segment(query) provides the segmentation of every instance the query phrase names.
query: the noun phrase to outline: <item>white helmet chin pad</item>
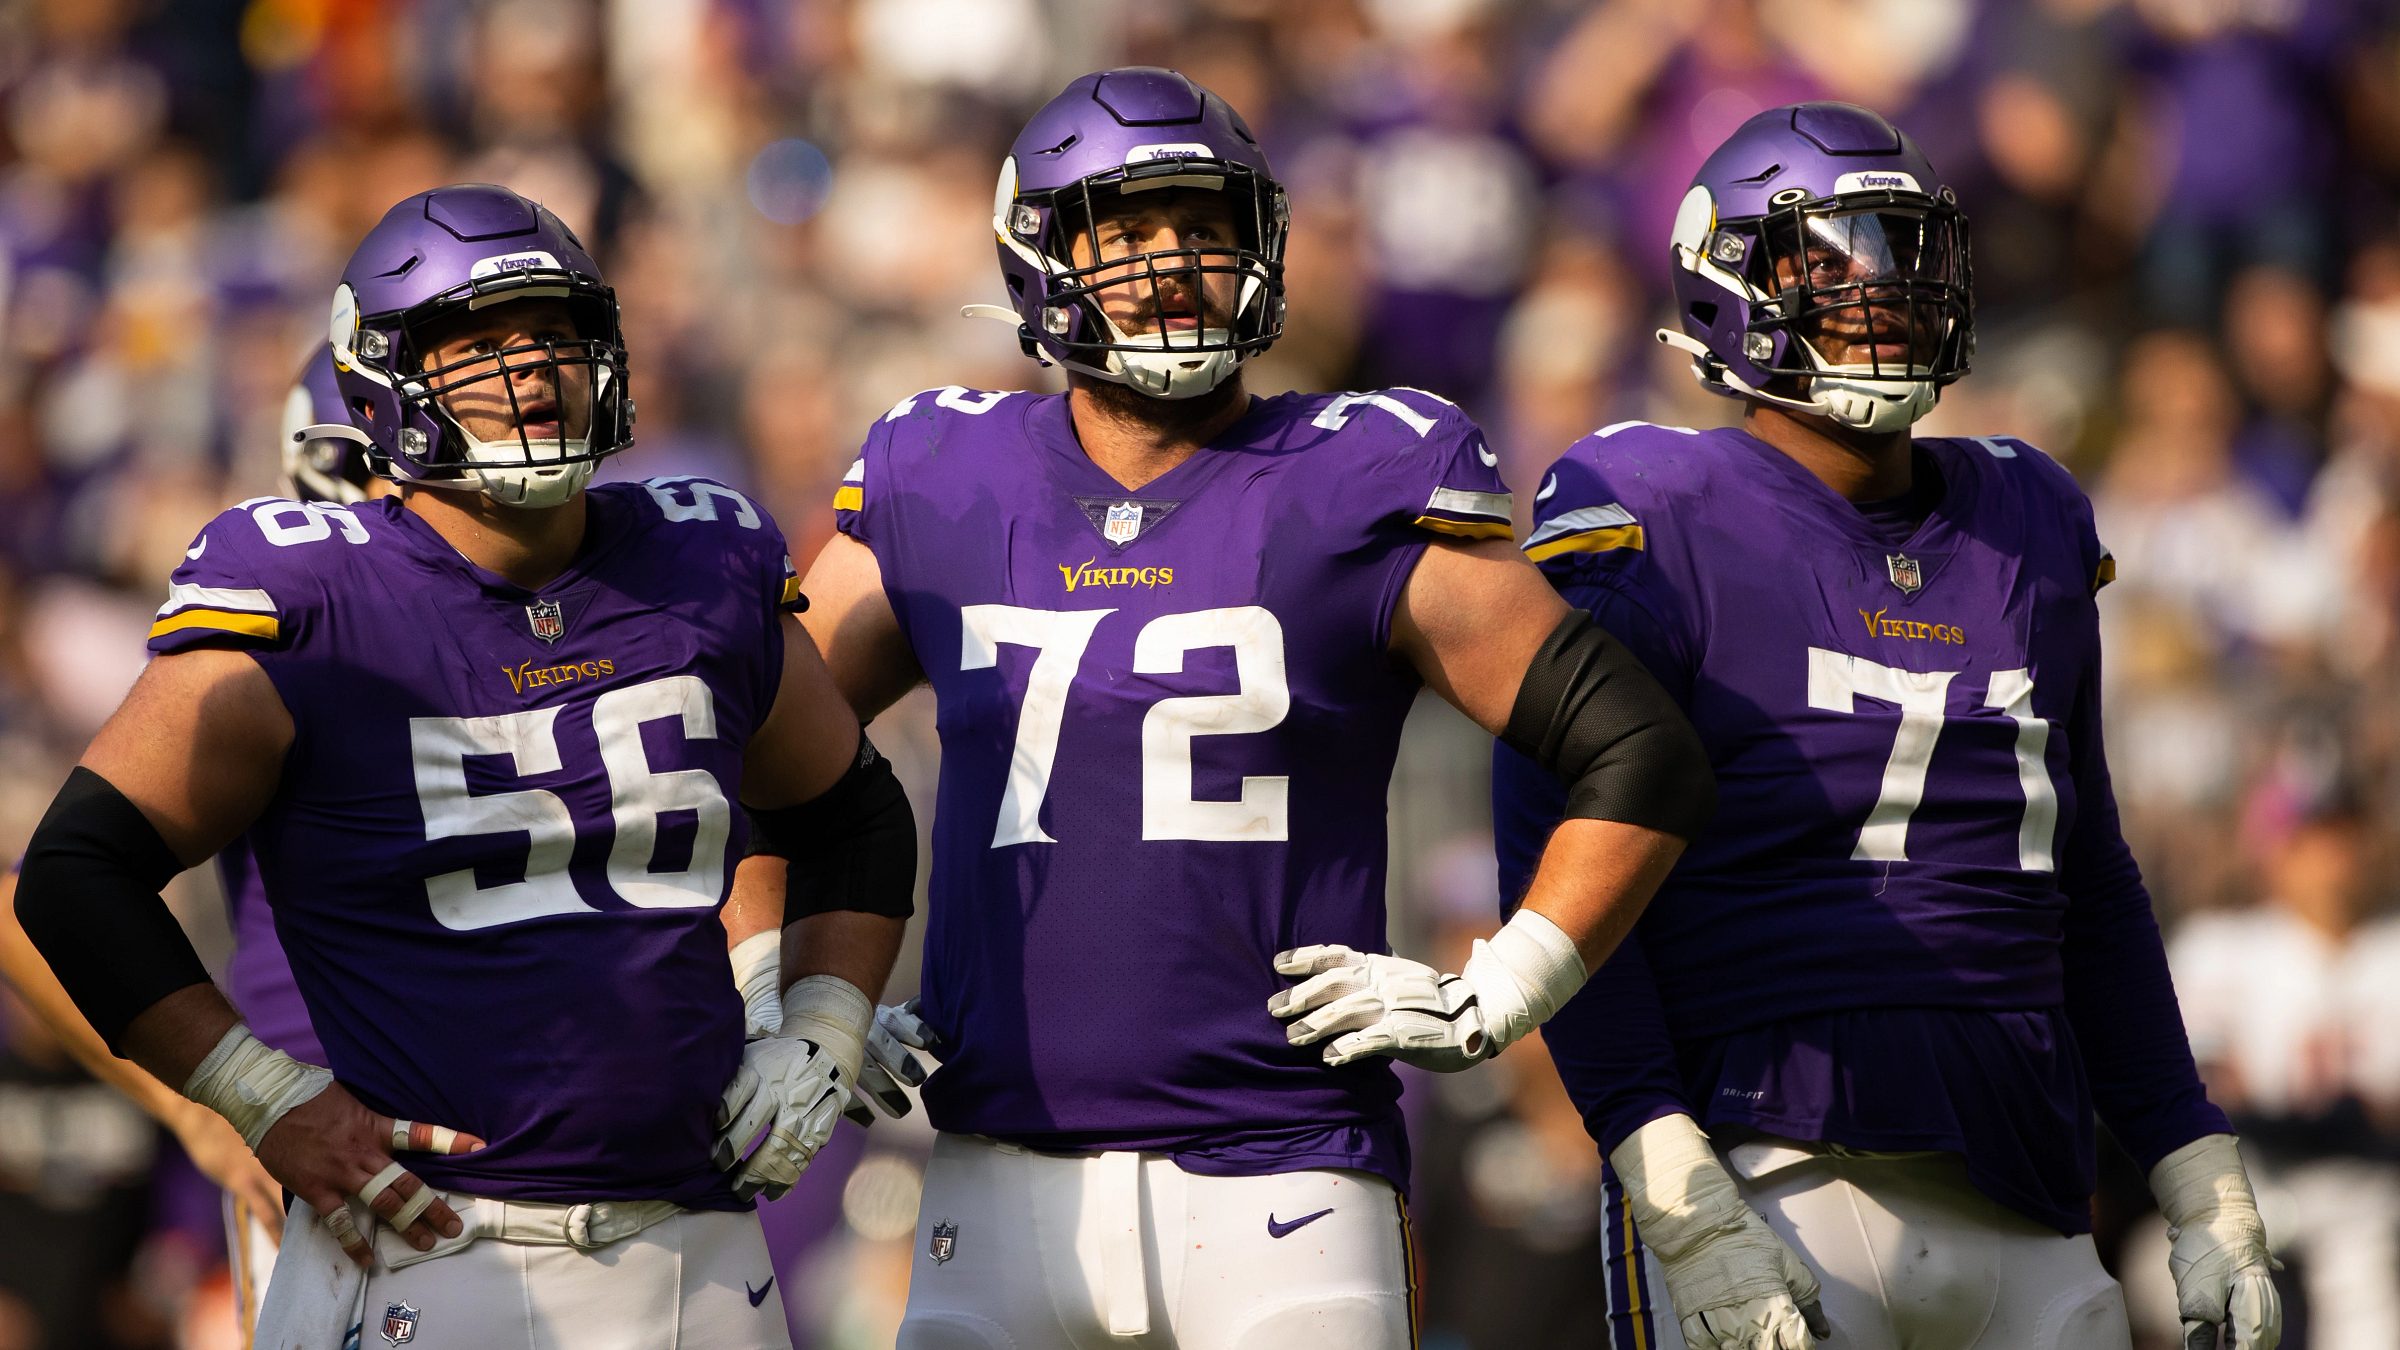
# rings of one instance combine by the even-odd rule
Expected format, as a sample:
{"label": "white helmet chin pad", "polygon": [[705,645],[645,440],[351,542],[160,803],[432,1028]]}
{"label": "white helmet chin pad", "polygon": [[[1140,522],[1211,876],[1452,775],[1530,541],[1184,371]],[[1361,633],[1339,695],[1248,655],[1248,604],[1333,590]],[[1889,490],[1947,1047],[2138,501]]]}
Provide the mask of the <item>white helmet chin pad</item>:
{"label": "white helmet chin pad", "polygon": [[1181,400],[1201,395],[1217,387],[1241,365],[1244,353],[1221,346],[1214,350],[1192,351],[1169,348],[1170,336],[1187,343],[1216,344],[1231,342],[1230,330],[1215,327],[1196,330],[1192,336],[1161,333],[1127,335],[1105,320],[1115,342],[1156,349],[1152,351],[1112,351],[1107,354],[1108,368],[1105,375],[1147,396],[1164,400]]}
{"label": "white helmet chin pad", "polygon": [[[1873,434],[1902,431],[1931,412],[1938,400],[1939,390],[1932,378],[1897,379],[1873,377],[1871,367],[1834,365],[1809,380],[1809,401],[1816,411],[1843,426]],[[1919,368],[1911,373],[1930,376]]]}
{"label": "white helmet chin pad", "polygon": [[493,442],[462,435],[468,465],[466,476],[483,494],[503,505],[527,509],[544,509],[562,505],[587,486],[596,464],[592,459],[576,459],[566,463],[549,465],[525,462],[528,447],[536,460],[585,455],[589,443],[580,439],[562,441],[546,438],[521,442],[515,439]]}

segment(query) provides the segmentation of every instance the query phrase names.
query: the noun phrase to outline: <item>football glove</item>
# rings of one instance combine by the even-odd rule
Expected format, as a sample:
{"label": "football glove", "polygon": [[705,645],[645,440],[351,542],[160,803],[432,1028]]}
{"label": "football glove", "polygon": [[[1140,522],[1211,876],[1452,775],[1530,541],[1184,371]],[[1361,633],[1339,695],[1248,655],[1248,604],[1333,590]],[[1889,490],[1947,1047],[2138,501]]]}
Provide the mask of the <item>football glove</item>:
{"label": "football glove", "polygon": [[1741,1197],[1734,1182],[1691,1117],[1677,1113],[1647,1122],[1610,1153],[1609,1160],[1623,1185],[1641,1237],[1658,1256],[1685,1344],[1692,1350],[1809,1350],[1811,1339],[1829,1336],[1818,1280],[1802,1260]]}
{"label": "football glove", "polygon": [[1522,910],[1490,940],[1478,940],[1461,975],[1451,976],[1407,958],[1362,953],[1340,945],[1311,945],[1276,954],[1275,970],[1304,981],[1269,998],[1269,1014],[1288,1019],[1287,1041],[1297,1046],[1333,1038],[1322,1056],[1333,1067],[1379,1053],[1432,1071],[1455,1072],[1491,1057],[1545,1020],[1583,985],[1587,974],[1572,940],[1553,922],[1532,910]]}
{"label": "football glove", "polygon": [[[721,1170],[734,1170],[734,1193],[745,1200],[761,1194],[772,1201],[787,1192],[828,1137],[840,1115],[863,1054],[864,1030],[872,1016],[872,1005],[856,987],[830,975],[813,975],[794,982],[781,999],[781,1032],[746,1043],[742,1063],[722,1097],[717,1119],[720,1132],[712,1159]],[[744,1157],[744,1148],[763,1131],[765,1136]]]}
{"label": "football glove", "polygon": [[866,1037],[866,1060],[854,1085],[844,1114],[862,1127],[872,1125],[876,1111],[895,1119],[908,1115],[913,1103],[902,1085],[922,1086],[928,1071],[912,1050],[938,1050],[941,1040],[918,1016],[919,1000],[913,998],[900,1005],[879,1005]]}
{"label": "football glove", "polygon": [[2225,1350],[2275,1350],[2280,1340],[2283,1311],[2269,1272],[2279,1267],[2270,1253],[2252,1189],[2233,1136],[2213,1133],[2170,1153],[2150,1172],[2150,1184],[2170,1229],[2170,1260],[2187,1350],[2217,1350],[2221,1328]]}

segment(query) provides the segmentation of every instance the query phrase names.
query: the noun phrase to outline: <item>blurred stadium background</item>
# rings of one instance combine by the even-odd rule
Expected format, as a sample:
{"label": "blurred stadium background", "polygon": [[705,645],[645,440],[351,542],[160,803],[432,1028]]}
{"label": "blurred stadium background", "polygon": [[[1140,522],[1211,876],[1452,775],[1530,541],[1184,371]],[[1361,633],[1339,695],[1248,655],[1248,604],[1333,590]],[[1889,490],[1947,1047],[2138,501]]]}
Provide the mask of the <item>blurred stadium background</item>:
{"label": "blurred stadium background", "polygon": [[[2391,913],[2400,721],[2400,16],[2388,0],[165,0],[161,0],[8,0],[0,5],[0,856],[13,856],[71,760],[138,671],[146,621],[190,532],[228,502],[276,490],[275,419],[349,247],[392,200],[446,180],[497,180],[546,201],[589,239],[622,294],[641,423],[617,474],[711,473],[755,491],[808,557],[830,530],[829,494],[871,417],[925,386],[1021,387],[1040,378],[1001,326],[958,319],[960,304],[999,298],[987,222],[997,161],[1021,117],[1078,72],[1131,61],[1176,65],[1248,113],[1293,194],[1290,335],[1252,370],[1254,390],[1420,386],[1458,399],[1484,422],[1521,492],[1575,436],[1625,418],[1714,426],[1731,417],[1656,343],[1670,211],[1704,152],[1752,111],[1796,98],[1846,98],[1892,115],[1952,174],[1974,226],[1981,355],[1926,430],[2022,435],[2070,464],[2092,494],[2123,579],[2107,595],[2116,776],[2212,1087],[2245,1128],[2304,1331],[2312,1299],[2378,1299],[2400,1328],[2400,936]],[[231,1344],[214,1195],[142,1116],[84,1078],[0,995],[0,1349]],[[1598,1345],[1596,1156],[1533,1043],[1478,1074],[1412,1085],[1430,1348]],[[770,1220],[799,1345],[888,1347],[906,1280],[923,1130],[916,1120],[843,1133]],[[1483,741],[1458,717],[1422,710],[1394,794],[1396,940],[1435,953],[1492,922]],[[2103,1244],[2155,1309],[2166,1267],[2138,1180],[2118,1161],[2099,1200]],[[933,738],[921,697],[878,728],[928,814]],[[176,900],[205,947],[223,950],[220,912],[198,873]]]}

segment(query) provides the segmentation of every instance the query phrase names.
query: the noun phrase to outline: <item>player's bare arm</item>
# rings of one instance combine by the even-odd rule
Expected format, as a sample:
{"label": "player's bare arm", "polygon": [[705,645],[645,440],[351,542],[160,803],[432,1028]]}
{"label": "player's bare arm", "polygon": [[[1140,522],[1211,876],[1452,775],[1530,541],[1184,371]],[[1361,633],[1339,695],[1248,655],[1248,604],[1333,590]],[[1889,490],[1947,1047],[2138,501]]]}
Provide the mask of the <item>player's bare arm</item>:
{"label": "player's bare arm", "polygon": [[[1508,736],[1528,668],[1571,611],[1509,540],[1443,541],[1430,544],[1403,593],[1394,621],[1393,645],[1434,691],[1496,737]],[[1685,839],[1660,829],[1609,819],[1569,817],[1552,837],[1522,907],[1548,917],[1573,938],[1586,968],[1596,968],[1630,928],[1684,847]]]}
{"label": "player's bare arm", "polygon": [[[243,653],[201,649],[157,658],[97,736],[29,847],[16,910],[28,933],[106,1042],[142,1068],[227,1117],[272,1176],[322,1214],[345,1211],[348,1197],[359,1195],[421,1251],[461,1230],[457,1217],[393,1159],[396,1122],[367,1110],[325,1072],[260,1046],[204,973],[156,891],[175,872],[213,856],[258,815],[275,790],[294,724],[264,672]],[[480,1139],[422,1125],[402,1142],[421,1148],[439,1138],[443,1151],[470,1152]],[[354,1259],[366,1264],[370,1248],[354,1227],[336,1232]]]}
{"label": "player's bare arm", "polygon": [[1435,541],[1411,573],[1392,620],[1392,650],[1442,696],[1492,733],[1519,747],[1571,784],[1569,816],[1550,839],[1523,907],[1453,978],[1404,958],[1318,945],[1278,954],[1277,971],[1304,981],[1270,1003],[1295,1045],[1330,1040],[1324,1058],[1333,1066],[1379,1052],[1438,1070],[1459,1070],[1497,1053],[1557,1011],[1624,937],[1714,802],[1705,753],[1678,708],[1637,662],[1583,616],[1570,612],[1508,540]]}
{"label": "player's bare arm", "polygon": [[924,681],[924,675],[891,606],[874,551],[853,538],[837,533],[828,540],[812,563],[801,585],[811,604],[801,619],[845,700],[861,721],[870,721]]}

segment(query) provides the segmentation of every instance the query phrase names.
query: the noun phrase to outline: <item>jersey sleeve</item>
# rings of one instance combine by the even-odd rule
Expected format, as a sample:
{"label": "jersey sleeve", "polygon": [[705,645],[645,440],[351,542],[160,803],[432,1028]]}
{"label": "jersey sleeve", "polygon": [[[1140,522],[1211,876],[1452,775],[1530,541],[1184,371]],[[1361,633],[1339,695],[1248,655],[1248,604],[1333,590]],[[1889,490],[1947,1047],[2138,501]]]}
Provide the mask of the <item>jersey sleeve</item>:
{"label": "jersey sleeve", "polygon": [[[2209,1101],[2198,1071],[2150,895],[2123,835],[2103,740],[2097,632],[2091,637],[2095,654],[2080,685],[2067,730],[2077,811],[2059,860],[2058,882],[2067,899],[2061,950],[2067,1013],[2088,1072],[2098,1113],[2145,1173],[2167,1154],[2203,1135],[2231,1130],[2224,1113]],[[2096,560],[2105,556],[2092,538],[2085,557]],[[2097,628],[2097,610],[2086,602],[2087,620]]]}
{"label": "jersey sleeve", "polygon": [[1371,569],[1377,594],[1373,640],[1379,647],[1389,642],[1389,623],[1407,581],[1425,548],[1436,540],[1512,539],[1513,501],[1480,429],[1461,409],[1438,396],[1409,388],[1337,395],[1318,408],[1308,425],[1330,437],[1307,450],[1324,515],[1312,523],[1336,541],[1333,552]]}
{"label": "jersey sleeve", "polygon": [[[1545,475],[1535,496],[1534,519],[1523,550],[1568,603],[1589,613],[1611,635],[1627,645],[1687,711],[1701,647],[1694,617],[1698,607],[1677,565],[1689,543],[1676,518],[1689,498],[1677,489],[1675,475],[1651,472],[1659,436],[1682,438],[1686,433],[1639,424],[1620,424],[1577,443]],[[1680,438],[1663,447],[1668,454],[1681,446]]]}
{"label": "jersey sleeve", "polygon": [[331,538],[338,521],[346,531],[364,529],[339,507],[319,508],[277,499],[253,499],[221,513],[199,532],[172,575],[165,600],[156,613],[146,643],[153,654],[168,654],[206,646],[276,653],[295,646],[306,628],[314,586],[297,556],[321,537]]}

